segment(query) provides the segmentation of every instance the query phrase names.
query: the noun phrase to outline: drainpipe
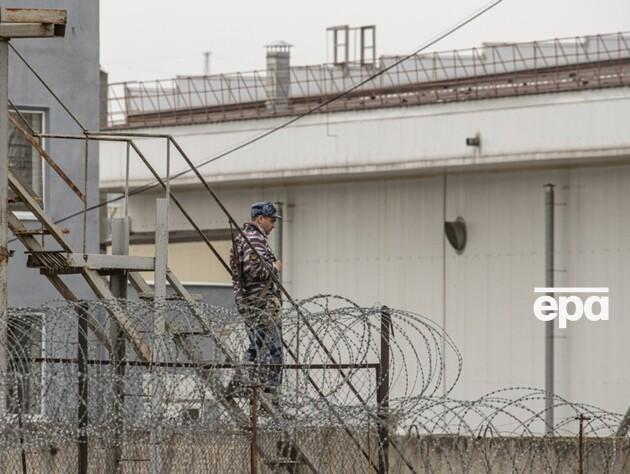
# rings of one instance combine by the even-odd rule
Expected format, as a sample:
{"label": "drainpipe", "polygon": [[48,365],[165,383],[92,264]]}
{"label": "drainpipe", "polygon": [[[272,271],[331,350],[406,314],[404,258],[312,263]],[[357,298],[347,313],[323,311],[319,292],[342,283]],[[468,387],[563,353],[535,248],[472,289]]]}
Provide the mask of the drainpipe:
{"label": "drainpipe", "polygon": [[[554,338],[554,320],[545,322],[545,414],[546,434],[550,436],[554,434]],[[545,254],[546,288],[554,288],[554,184],[547,184],[544,186],[545,196]],[[548,296],[554,297],[554,293],[547,293]]]}

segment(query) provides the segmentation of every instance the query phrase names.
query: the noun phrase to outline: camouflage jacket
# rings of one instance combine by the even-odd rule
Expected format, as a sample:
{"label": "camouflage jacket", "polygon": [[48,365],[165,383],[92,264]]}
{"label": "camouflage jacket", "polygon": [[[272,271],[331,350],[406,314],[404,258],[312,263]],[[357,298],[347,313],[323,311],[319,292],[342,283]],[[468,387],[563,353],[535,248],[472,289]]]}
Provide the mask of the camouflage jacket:
{"label": "camouflage jacket", "polygon": [[230,264],[232,275],[233,291],[237,307],[239,310],[246,306],[260,307],[265,300],[274,296],[280,298],[280,291],[272,281],[272,274],[277,274],[273,263],[277,261],[268,243],[267,236],[263,230],[253,223],[244,223],[243,232],[261,257],[262,262],[240,234],[236,234],[233,238],[233,243],[230,255]]}

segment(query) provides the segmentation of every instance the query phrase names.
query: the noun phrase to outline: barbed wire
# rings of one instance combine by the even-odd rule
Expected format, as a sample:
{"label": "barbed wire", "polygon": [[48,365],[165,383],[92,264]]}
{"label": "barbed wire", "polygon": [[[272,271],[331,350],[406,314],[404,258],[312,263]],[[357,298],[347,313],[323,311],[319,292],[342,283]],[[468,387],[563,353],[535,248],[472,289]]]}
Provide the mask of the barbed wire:
{"label": "barbed wire", "polygon": [[[586,439],[585,456],[605,466],[601,472],[613,472],[630,461],[630,437],[615,438],[622,415],[553,395],[556,418],[552,437],[545,435],[545,391],[528,387],[501,388],[474,400],[460,400],[450,397],[463,371],[463,357],[450,337],[431,319],[415,313],[383,307],[362,307],[340,296],[320,295],[299,302],[299,311],[293,305],[278,309],[275,320],[265,322],[268,331],[281,330],[285,356],[281,367],[262,358],[250,363],[243,357],[249,346],[248,329],[268,316],[268,310],[243,315],[223,307],[177,300],[56,302],[37,308],[16,308],[8,310],[6,346],[7,371],[2,378],[6,415],[2,417],[0,443],[5,453],[29,453],[32,464],[53,446],[73,446],[80,440],[89,440],[91,454],[111,463],[111,451],[121,452],[118,463],[147,447],[153,433],[158,433],[162,451],[180,453],[203,450],[195,456],[212,466],[212,456],[243,455],[251,441],[252,392],[258,391],[261,415],[255,420],[262,463],[270,469],[270,452],[293,452],[293,461],[308,459],[317,473],[332,462],[340,471],[359,472],[378,466],[384,443],[388,443],[390,472],[411,471],[410,466],[450,466],[445,472],[464,472],[477,462],[491,470],[509,466],[513,472],[521,472],[529,461],[552,473],[576,463],[575,436],[581,430]],[[114,309],[126,313],[130,323],[151,349],[151,361],[140,358],[131,342],[118,338],[125,328],[118,328],[110,314]],[[282,383],[278,388],[268,375],[275,370],[282,370]],[[90,325],[77,324],[81,316],[90,319]],[[386,352],[390,370],[382,371]],[[81,420],[79,408],[84,408],[89,414]],[[230,384],[236,379],[240,382],[236,392]]]}

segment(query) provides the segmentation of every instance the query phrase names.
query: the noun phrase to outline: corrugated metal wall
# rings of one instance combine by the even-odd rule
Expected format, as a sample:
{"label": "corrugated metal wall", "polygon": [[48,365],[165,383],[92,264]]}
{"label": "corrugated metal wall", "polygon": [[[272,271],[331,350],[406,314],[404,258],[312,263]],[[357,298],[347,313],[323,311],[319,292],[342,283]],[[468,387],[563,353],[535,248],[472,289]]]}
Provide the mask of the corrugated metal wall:
{"label": "corrugated metal wall", "polygon": [[[625,411],[630,400],[630,373],[625,369],[630,356],[630,317],[630,297],[626,288],[630,287],[630,226],[624,209],[630,193],[630,165],[556,170],[491,172],[326,184],[220,191],[229,208],[245,220],[248,202],[261,199],[285,201],[285,282],[298,299],[318,293],[340,294],[367,306],[379,303],[420,313],[443,324],[464,355],[464,372],[453,396],[470,399],[506,386],[544,386],[544,326],[533,316],[534,286],[544,286],[544,183],[556,183],[556,236],[557,286],[610,286],[610,322],[577,321],[557,333],[557,393],[568,398],[593,403],[611,410]],[[468,224],[468,245],[463,255],[457,255],[443,237],[443,219],[452,220],[461,215]],[[180,192],[186,205],[190,204],[203,227],[210,228],[222,225],[221,220],[196,191]],[[456,360],[447,360],[448,376],[454,376]],[[152,227],[151,212],[145,212],[145,227]],[[151,196],[142,196],[143,208],[150,206]],[[137,217],[133,226],[144,226]]]}

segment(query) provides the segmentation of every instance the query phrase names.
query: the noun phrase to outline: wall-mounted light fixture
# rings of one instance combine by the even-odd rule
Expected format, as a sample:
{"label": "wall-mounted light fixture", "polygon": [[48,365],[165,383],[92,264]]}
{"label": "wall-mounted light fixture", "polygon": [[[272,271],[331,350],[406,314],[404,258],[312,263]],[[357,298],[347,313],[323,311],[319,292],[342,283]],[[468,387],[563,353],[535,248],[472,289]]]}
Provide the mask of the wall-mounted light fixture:
{"label": "wall-mounted light fixture", "polygon": [[480,136],[478,132],[474,137],[467,137],[466,140],[466,144],[467,146],[480,147]]}
{"label": "wall-mounted light fixture", "polygon": [[444,223],[445,227],[445,232],[447,239],[458,255],[462,254],[466,246],[467,240],[467,230],[465,220],[461,217],[457,217],[455,221],[447,221]]}

